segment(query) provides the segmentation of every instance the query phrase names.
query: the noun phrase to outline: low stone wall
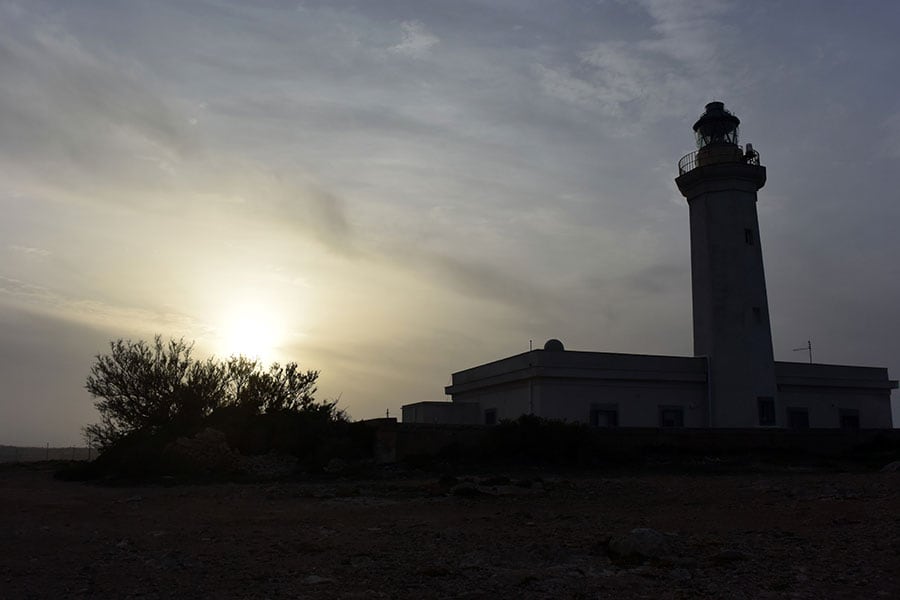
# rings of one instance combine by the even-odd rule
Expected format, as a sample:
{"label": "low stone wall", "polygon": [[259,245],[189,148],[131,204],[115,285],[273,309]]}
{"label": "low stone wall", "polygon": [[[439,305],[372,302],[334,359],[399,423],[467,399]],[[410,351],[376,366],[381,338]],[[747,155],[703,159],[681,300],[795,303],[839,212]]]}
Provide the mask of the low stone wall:
{"label": "low stone wall", "polygon": [[[799,431],[779,429],[669,429],[647,428],[594,429],[592,445],[601,451],[608,450],[611,455],[638,455],[644,451],[662,449],[676,453],[719,455],[747,452],[793,452],[810,456],[837,457],[879,447],[900,449],[900,429],[867,429],[863,430],[815,429]],[[434,456],[444,452],[473,450],[480,447],[491,429],[487,426],[475,425],[448,425],[409,423],[399,423],[392,418],[367,421],[376,428],[375,459],[384,463],[399,461],[413,457]]]}
{"label": "low stone wall", "polygon": [[84,447],[21,447],[0,445],[0,463],[19,463],[36,462],[48,460],[74,460],[85,461],[97,457],[98,453],[96,449]]}

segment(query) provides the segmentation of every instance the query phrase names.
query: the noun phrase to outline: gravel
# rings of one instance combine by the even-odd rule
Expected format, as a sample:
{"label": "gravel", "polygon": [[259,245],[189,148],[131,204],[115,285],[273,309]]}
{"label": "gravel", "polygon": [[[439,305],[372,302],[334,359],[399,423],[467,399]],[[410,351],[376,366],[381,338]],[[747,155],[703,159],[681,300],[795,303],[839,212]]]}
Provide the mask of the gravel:
{"label": "gravel", "polygon": [[[588,472],[560,474],[532,470],[476,476],[439,477],[397,469],[368,479],[344,477],[324,482],[111,487],[55,481],[49,468],[0,470],[0,596],[8,598],[445,598],[900,598],[900,473],[755,473],[743,475],[692,475],[624,474],[613,477]],[[631,538],[646,544],[626,561],[618,560],[610,546]]]}

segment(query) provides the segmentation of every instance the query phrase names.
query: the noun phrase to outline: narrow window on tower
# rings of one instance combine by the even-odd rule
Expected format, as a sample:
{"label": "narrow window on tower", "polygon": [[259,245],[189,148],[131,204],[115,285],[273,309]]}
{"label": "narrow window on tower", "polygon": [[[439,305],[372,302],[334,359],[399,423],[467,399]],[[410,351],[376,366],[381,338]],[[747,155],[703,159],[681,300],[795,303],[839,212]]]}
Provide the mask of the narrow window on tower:
{"label": "narrow window on tower", "polygon": [[744,231],[745,239],[745,243],[748,245],[754,245],[754,239],[753,230],[751,229],[745,229]]}
{"label": "narrow window on tower", "polygon": [[755,324],[756,323],[761,323],[762,319],[761,312],[761,308],[759,307],[754,306],[753,308],[752,306],[752,311]]}

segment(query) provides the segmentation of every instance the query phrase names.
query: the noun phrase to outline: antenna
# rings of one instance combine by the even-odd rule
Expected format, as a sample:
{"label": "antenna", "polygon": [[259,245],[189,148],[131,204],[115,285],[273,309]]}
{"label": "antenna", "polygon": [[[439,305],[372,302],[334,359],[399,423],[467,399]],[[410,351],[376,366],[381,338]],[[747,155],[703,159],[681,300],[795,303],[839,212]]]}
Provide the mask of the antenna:
{"label": "antenna", "polygon": [[533,341],[531,338],[529,341],[529,351],[533,351]]}
{"label": "antenna", "polygon": [[808,339],[806,347],[795,348],[791,350],[795,352],[798,351],[807,351],[809,355],[809,363],[811,364],[813,363],[811,341]]}

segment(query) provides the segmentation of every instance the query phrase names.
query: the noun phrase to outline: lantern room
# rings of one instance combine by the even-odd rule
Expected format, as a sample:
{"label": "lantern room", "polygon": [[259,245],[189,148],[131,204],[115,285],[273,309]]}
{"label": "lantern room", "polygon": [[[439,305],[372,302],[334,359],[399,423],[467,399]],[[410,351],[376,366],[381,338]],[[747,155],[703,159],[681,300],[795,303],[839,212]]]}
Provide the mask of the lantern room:
{"label": "lantern room", "polygon": [[740,120],[733,114],[724,108],[724,103],[716,101],[707,103],[705,112],[692,127],[696,135],[697,147],[701,149],[708,146],[725,144],[732,145],[738,145],[738,131]]}

